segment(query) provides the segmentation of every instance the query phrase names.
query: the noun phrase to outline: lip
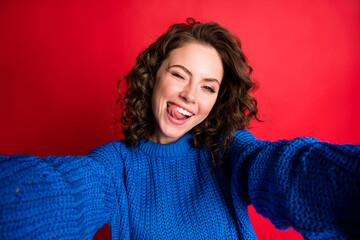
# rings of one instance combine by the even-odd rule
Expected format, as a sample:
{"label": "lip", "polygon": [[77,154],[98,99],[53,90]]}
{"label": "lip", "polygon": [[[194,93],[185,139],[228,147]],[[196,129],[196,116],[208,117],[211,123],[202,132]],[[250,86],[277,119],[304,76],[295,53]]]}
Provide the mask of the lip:
{"label": "lip", "polygon": [[190,110],[178,104],[171,102],[167,102],[169,103],[184,109],[185,110],[191,113],[192,115],[191,117],[181,120],[179,120],[171,116],[167,111],[166,109],[166,111],[168,120],[172,123],[176,125],[183,125],[191,119],[195,114]]}
{"label": "lip", "polygon": [[173,102],[167,102],[173,105],[175,105],[181,108],[182,108],[187,111],[191,113],[193,115],[191,117],[195,115],[195,113],[191,110],[183,106]]}

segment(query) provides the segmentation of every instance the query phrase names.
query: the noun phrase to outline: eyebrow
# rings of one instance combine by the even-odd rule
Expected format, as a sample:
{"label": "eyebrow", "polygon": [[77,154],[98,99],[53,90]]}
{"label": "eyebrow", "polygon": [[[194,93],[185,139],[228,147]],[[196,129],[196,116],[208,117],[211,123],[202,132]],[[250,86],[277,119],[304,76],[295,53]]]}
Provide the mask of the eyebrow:
{"label": "eyebrow", "polygon": [[[187,68],[182,65],[174,64],[176,65],[171,65],[170,67],[170,64],[167,68],[168,70],[175,67],[181,68],[181,69],[191,76],[192,76],[192,73]],[[203,80],[210,82],[217,82],[220,87],[220,83],[217,79],[213,78],[206,78]]]}

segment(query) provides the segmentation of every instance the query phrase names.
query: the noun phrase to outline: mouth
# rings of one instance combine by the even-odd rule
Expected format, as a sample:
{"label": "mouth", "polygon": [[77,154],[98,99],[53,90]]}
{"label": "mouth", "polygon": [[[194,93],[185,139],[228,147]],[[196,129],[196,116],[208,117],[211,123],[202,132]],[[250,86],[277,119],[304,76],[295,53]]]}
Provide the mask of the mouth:
{"label": "mouth", "polygon": [[184,120],[189,118],[193,116],[194,116],[194,114],[186,110],[181,107],[169,102],[167,104],[167,111],[170,116],[178,120]]}

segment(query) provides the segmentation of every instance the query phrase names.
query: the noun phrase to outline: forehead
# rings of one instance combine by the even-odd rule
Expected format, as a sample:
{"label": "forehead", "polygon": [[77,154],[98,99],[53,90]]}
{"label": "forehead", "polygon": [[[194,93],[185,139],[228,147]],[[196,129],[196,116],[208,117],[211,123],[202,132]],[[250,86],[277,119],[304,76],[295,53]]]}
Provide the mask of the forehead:
{"label": "forehead", "polygon": [[172,50],[169,55],[165,62],[167,66],[175,65],[179,65],[183,66],[191,72],[194,76],[195,74],[203,78],[214,78],[219,80],[219,83],[222,79],[223,75],[223,67],[221,59],[217,51],[213,47],[206,45],[198,43],[188,43],[183,46],[179,48]]}

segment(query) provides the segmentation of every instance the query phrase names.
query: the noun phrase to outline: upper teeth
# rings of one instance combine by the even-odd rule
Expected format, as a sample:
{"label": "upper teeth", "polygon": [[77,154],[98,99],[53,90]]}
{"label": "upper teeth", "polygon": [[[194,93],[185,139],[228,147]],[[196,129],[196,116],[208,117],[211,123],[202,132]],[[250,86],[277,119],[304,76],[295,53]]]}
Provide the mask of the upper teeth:
{"label": "upper teeth", "polygon": [[189,117],[193,115],[192,114],[184,109],[180,107],[177,107],[177,111]]}

